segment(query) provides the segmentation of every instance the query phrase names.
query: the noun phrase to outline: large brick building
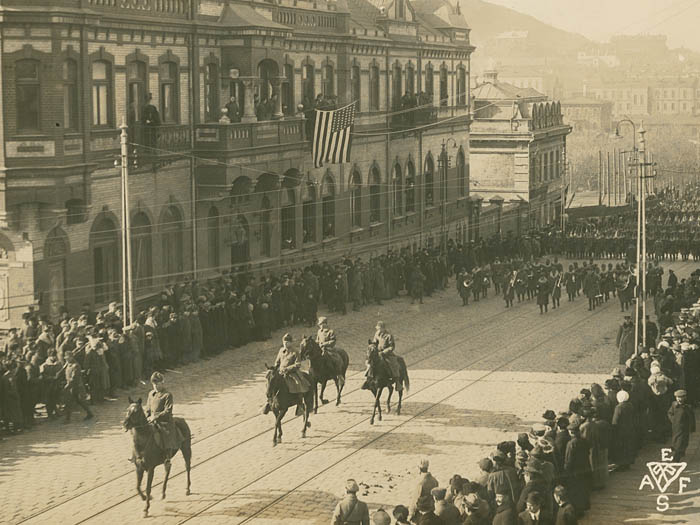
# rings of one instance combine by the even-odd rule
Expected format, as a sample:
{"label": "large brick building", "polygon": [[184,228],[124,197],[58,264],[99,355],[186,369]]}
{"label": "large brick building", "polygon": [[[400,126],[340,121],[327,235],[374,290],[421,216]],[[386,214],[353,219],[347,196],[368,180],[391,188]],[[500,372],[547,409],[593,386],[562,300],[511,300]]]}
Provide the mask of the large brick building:
{"label": "large brick building", "polygon": [[[1,25],[2,37],[2,190],[0,202],[0,329],[15,324],[29,303],[54,316],[63,304],[75,312],[82,302],[101,304],[120,297],[122,237],[120,203],[119,126],[124,119],[129,126],[130,180],[131,257],[137,298],[148,296],[164,284],[195,275],[202,277],[245,264],[253,271],[365,251],[389,244],[395,247],[440,241],[445,230],[464,238],[477,236],[479,206],[469,198],[469,79],[471,47],[465,17],[445,0],[342,0],[323,2],[293,0],[238,2],[230,0],[5,0]],[[315,169],[312,163],[307,125],[298,106],[320,94],[337,97],[338,104],[359,100],[351,163]],[[405,93],[426,92],[433,106],[408,114],[393,115]],[[221,108],[233,93],[238,97],[242,122],[220,124]],[[158,127],[142,126],[149,93],[162,121]],[[258,122],[253,99],[270,100],[270,119]]]}

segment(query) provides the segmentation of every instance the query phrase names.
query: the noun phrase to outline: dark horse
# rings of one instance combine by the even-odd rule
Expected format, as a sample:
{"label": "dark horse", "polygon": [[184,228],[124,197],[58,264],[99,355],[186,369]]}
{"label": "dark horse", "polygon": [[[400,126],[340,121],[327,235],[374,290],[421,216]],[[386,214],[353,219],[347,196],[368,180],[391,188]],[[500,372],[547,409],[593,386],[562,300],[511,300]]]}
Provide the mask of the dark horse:
{"label": "dark horse", "polygon": [[[131,430],[134,450],[133,454],[137,477],[137,492],[146,503],[144,511],[144,517],[148,516],[151,497],[151,489],[155,467],[164,464],[165,474],[162,491],[162,498],[165,498],[170,469],[170,462],[165,463],[166,454],[156,442],[155,435],[157,431],[148,421],[144,412],[141,399],[134,401],[129,397],[129,405],[123,425],[126,431]],[[190,495],[190,472],[192,451],[191,450],[191,432],[185,420],[181,418],[172,418],[184,438],[180,448],[185,462],[187,477],[187,484],[186,495]],[[142,493],[141,486],[144,472],[148,473],[147,479],[146,494]]]}
{"label": "dark horse", "polygon": [[290,393],[284,376],[280,373],[278,367],[268,367],[266,364],[267,371],[266,375],[267,385],[267,400],[276,420],[273,438],[273,447],[282,442],[282,420],[290,407],[297,406],[299,411],[301,411],[303,416],[303,426],[301,434],[302,439],[306,437],[306,429],[311,427],[309,419],[314,400],[314,388],[304,393]]}
{"label": "dark horse", "polygon": [[[349,358],[347,353],[343,349],[337,348],[328,352],[324,352],[314,339],[310,337],[303,336],[300,345],[300,356],[302,360],[309,359],[311,364],[313,378],[320,386],[320,399],[323,405],[329,402],[324,398],[325,387],[328,380],[334,380],[337,391],[336,407],[341,403],[341,395],[345,382],[345,377],[349,362]],[[319,397],[318,392],[318,388],[314,388],[315,392],[314,413],[317,413]]]}
{"label": "dark horse", "polygon": [[407,391],[410,386],[409,378],[407,368],[404,359],[399,356],[395,356],[399,364],[400,374],[399,378],[392,378],[390,368],[381,355],[376,342],[370,340],[368,344],[367,356],[367,360],[369,364],[368,376],[363,388],[371,391],[375,398],[372,417],[369,424],[374,424],[375,414],[378,409],[380,422],[382,418],[380,399],[383,389],[388,388],[389,392],[387,403],[387,412],[391,411],[390,401],[395,387],[398,392],[399,396],[397,410],[397,415],[400,415],[404,385]]}

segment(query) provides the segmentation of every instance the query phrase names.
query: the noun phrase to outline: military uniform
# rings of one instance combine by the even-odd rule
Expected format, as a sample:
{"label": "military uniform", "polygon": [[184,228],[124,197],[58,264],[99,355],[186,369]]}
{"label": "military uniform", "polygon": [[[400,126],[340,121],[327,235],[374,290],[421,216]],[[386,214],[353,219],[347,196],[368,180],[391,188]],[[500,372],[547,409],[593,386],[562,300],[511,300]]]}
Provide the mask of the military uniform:
{"label": "military uniform", "polygon": [[359,500],[355,493],[349,493],[336,505],[331,520],[331,525],[370,525],[369,512],[367,504]]}
{"label": "military uniform", "polygon": [[316,342],[317,342],[323,351],[329,349],[334,350],[336,345],[336,336],[334,330],[327,328],[319,328],[316,338]]}
{"label": "military uniform", "polygon": [[149,392],[147,403],[147,414],[158,430],[162,441],[159,445],[165,450],[175,451],[178,450],[182,442],[182,436],[174,423],[172,414],[173,404],[173,397],[171,393],[165,390],[159,392],[155,389]]}
{"label": "military uniform", "polygon": [[377,331],[372,341],[372,342],[377,343],[378,350],[387,363],[390,369],[393,378],[397,380],[400,376],[400,370],[397,357],[394,353],[395,346],[393,337],[390,333]]}
{"label": "military uniform", "polygon": [[278,366],[285,379],[289,392],[293,394],[306,392],[312,387],[307,375],[299,371],[298,366],[298,356],[296,352],[283,346],[279,351],[274,366]]}

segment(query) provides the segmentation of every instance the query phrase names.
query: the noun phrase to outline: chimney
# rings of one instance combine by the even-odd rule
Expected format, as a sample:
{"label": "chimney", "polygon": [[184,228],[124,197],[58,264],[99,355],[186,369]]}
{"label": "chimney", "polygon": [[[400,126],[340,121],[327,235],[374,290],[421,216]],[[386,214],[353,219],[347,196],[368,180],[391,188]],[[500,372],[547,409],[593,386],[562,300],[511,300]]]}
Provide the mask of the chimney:
{"label": "chimney", "polygon": [[498,73],[495,69],[492,69],[488,70],[483,73],[484,81],[484,82],[488,82],[493,84],[497,83],[498,79],[497,80]]}

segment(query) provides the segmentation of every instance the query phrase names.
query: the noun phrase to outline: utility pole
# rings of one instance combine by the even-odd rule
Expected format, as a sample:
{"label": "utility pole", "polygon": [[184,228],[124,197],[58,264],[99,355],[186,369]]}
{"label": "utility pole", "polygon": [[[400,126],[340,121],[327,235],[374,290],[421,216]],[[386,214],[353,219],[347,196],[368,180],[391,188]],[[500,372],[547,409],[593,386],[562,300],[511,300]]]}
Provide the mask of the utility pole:
{"label": "utility pole", "polygon": [[601,206],[602,204],[602,180],[603,162],[602,151],[599,150],[599,159],[598,182],[598,205]]}
{"label": "utility pole", "polygon": [[607,168],[605,171],[607,176],[606,177],[606,182],[605,187],[608,194],[608,209],[610,206],[610,153],[609,151],[607,152],[608,158]]}
{"label": "utility pole", "polygon": [[122,284],[123,326],[125,327],[133,323],[133,289],[131,279],[131,271],[132,265],[131,258],[130,225],[129,202],[128,167],[128,142],[127,127],[124,120],[120,126],[121,132],[120,138],[121,150],[121,197],[122,229]]}

